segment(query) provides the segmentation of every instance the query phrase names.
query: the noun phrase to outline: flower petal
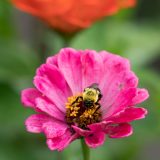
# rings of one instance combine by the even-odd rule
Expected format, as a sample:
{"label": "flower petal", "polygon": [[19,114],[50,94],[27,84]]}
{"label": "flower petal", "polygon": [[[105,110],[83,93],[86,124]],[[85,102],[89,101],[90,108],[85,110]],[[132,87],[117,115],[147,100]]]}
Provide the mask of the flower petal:
{"label": "flower petal", "polygon": [[117,113],[118,112],[131,105],[132,103],[132,99],[135,97],[136,93],[136,88],[130,88],[125,90],[124,90],[120,92],[118,96],[113,103],[113,104],[110,105],[110,107],[104,108],[104,107],[102,108],[103,114],[103,119],[105,119],[113,114]]}
{"label": "flower petal", "polygon": [[36,114],[32,115],[26,119],[25,123],[27,131],[35,133],[39,133],[43,132],[42,125],[43,127],[43,124],[49,121],[52,121],[52,119],[46,115],[42,114]]}
{"label": "flower petal", "polygon": [[67,100],[67,96],[68,98],[71,94],[70,90],[64,78],[60,72],[55,66],[46,64],[47,65],[43,65],[37,70],[37,74],[34,79],[34,83],[37,89],[47,97],[63,112],[65,112],[65,107],[64,105]]}
{"label": "flower petal", "polygon": [[61,151],[69,145],[73,140],[77,139],[78,135],[77,134],[71,135],[71,132],[69,130],[65,130],[67,131],[62,135],[61,136],[50,139],[47,139],[47,144],[50,150],[56,150]]}
{"label": "flower petal", "polygon": [[103,144],[105,140],[105,133],[103,132],[96,132],[91,135],[86,137],[85,136],[85,141],[88,146],[92,148],[95,148]]}
{"label": "flower petal", "polygon": [[113,122],[114,123],[122,123],[131,122],[131,121],[140,119],[144,118],[147,113],[147,110],[144,108],[140,108],[131,107],[127,108],[120,112],[115,114],[116,115],[110,116],[112,117],[105,120],[108,121],[108,120]]}
{"label": "flower petal", "polygon": [[36,110],[34,111],[40,112],[44,112],[57,119],[64,121],[64,113],[59,110],[56,106],[40,93],[37,89],[33,88],[28,88],[30,89],[26,89],[22,91],[21,96],[21,100],[24,106],[28,106],[33,108]]}
{"label": "flower petal", "polygon": [[42,111],[46,113],[52,117],[54,117],[56,119],[64,121],[65,119],[65,114],[58,109],[55,105],[46,98],[44,97],[45,98],[40,97],[42,98],[37,98],[36,101],[36,107]]}
{"label": "flower petal", "polygon": [[110,138],[121,138],[129,136],[133,133],[133,129],[131,125],[127,123],[123,123],[119,124],[115,124],[114,126],[114,124],[107,127],[105,132],[107,133],[105,134],[108,134]]}
{"label": "flower petal", "polygon": [[101,56],[94,51],[90,50],[85,50],[83,54],[82,55],[81,59],[82,63],[82,87],[83,89],[93,84],[94,83],[100,84],[99,83],[102,77],[103,71],[102,73],[103,67],[104,67],[102,61],[103,63]]}
{"label": "flower petal", "polygon": [[57,63],[58,55],[53,55],[55,56],[48,57],[46,61],[47,64],[56,65],[54,66],[58,67],[58,61]]}
{"label": "flower petal", "polygon": [[73,125],[72,128],[75,130],[73,131],[77,131],[75,132],[81,136],[85,136],[83,137],[91,135],[93,132],[89,130],[85,130]]}
{"label": "flower petal", "polygon": [[104,72],[104,73],[101,78],[100,87],[101,91],[103,95],[103,99],[101,101],[102,106],[105,112],[108,112],[108,108],[113,104],[122,91],[126,90],[129,88],[133,88],[137,87],[138,81],[138,80],[134,73],[130,71],[130,65],[128,60],[119,56],[114,55],[104,51],[103,51],[99,53],[103,60]]}
{"label": "flower petal", "polygon": [[[148,98],[148,92],[144,89],[137,88],[138,80],[135,74],[131,71],[129,62],[124,58],[103,51],[98,54],[94,50],[77,51],[71,48],[67,48],[60,51],[60,54],[55,57],[50,57],[45,64],[41,65],[36,74],[34,79],[34,83],[37,89],[30,88],[23,91],[22,94],[22,101],[26,106],[30,106],[45,114],[38,114],[30,116],[26,121],[26,127],[29,132],[38,133],[42,133],[46,134],[48,147],[52,150],[56,150],[61,151],[74,140],[81,137],[84,137],[86,144],[90,147],[95,148],[103,144],[105,139],[105,133],[111,138],[122,138],[131,135],[133,131],[132,126],[128,123],[134,120],[144,118],[148,111],[143,108],[136,108],[134,106]],[[94,83],[97,83],[103,95],[99,102],[102,115],[102,121],[88,125],[87,124],[87,129],[77,127],[81,124],[69,125],[65,119],[66,111],[65,104],[70,96],[74,95],[79,92],[83,92],[84,89]],[[83,114],[82,110],[76,115]],[[90,116],[95,113],[94,111]]]}
{"label": "flower petal", "polygon": [[36,107],[35,100],[36,98],[42,96],[42,95],[37,89],[33,88],[27,88],[29,89],[24,89],[21,93],[21,101],[24,106],[35,108]]}
{"label": "flower petal", "polygon": [[63,136],[68,128],[67,124],[64,123],[60,121],[55,120],[53,121],[49,121],[45,123],[44,122],[42,127],[45,134],[47,138],[54,138]]}
{"label": "flower petal", "polygon": [[113,121],[108,121],[110,120],[106,121],[102,121],[97,123],[95,123],[88,125],[88,128],[93,132],[99,131],[103,131],[106,127],[106,126],[112,122]]}
{"label": "flower petal", "polygon": [[135,105],[140,103],[146,100],[149,96],[149,94],[147,90],[146,89],[142,89],[138,88],[136,94],[136,95],[133,99],[132,101],[134,102],[131,104]]}
{"label": "flower petal", "polygon": [[66,48],[61,50],[59,55],[58,58],[58,65],[60,70],[64,76],[67,82],[71,89],[73,94],[74,94],[78,93],[82,91],[82,66],[81,62],[80,53],[73,49],[69,48]]}

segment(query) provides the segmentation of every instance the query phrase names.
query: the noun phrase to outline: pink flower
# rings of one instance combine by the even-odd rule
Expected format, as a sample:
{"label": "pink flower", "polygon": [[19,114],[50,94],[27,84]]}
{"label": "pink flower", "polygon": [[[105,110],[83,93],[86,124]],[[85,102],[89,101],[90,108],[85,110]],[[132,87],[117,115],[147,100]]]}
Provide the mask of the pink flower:
{"label": "pink flower", "polygon": [[100,146],[104,143],[106,135],[111,138],[123,138],[131,135],[133,131],[132,127],[129,123],[132,121],[144,118],[147,113],[146,109],[135,106],[145,100],[149,97],[147,90],[143,89],[137,88],[138,83],[138,79],[135,74],[131,71],[129,61],[126,59],[116,55],[103,51],[98,53],[92,50],[78,51],[71,48],[64,48],[56,55],[48,58],[45,64],[41,65],[37,70],[36,75],[34,78],[34,84],[36,88],[29,88],[22,91],[22,103],[26,106],[33,108],[37,113],[27,118],[25,124],[28,131],[34,133],[44,133],[47,139],[47,144],[50,149],[61,151],[66,147],[74,140],[78,138],[84,138],[87,145],[93,148]]}

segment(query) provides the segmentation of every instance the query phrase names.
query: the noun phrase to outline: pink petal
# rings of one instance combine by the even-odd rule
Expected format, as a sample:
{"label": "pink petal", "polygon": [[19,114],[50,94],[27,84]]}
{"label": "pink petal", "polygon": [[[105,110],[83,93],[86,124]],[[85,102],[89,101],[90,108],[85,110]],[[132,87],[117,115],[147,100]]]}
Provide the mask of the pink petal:
{"label": "pink petal", "polygon": [[33,108],[38,112],[44,112],[50,115],[51,116],[64,121],[64,113],[63,113],[52,103],[37,90],[33,88],[28,88],[30,89],[26,89],[22,91],[21,102],[22,100],[23,105],[32,107]]}
{"label": "pink petal", "polygon": [[111,118],[106,119],[106,121],[108,120],[113,122],[114,123],[120,123],[131,122],[131,121],[140,119],[145,118],[146,113],[147,115],[147,110],[143,108],[140,108],[130,107],[128,108],[127,108],[120,112],[112,116],[111,117]]}
{"label": "pink petal", "polygon": [[35,100],[36,98],[42,96],[42,95],[37,89],[33,88],[27,88],[29,89],[24,89],[21,93],[21,101],[24,106],[26,106],[34,108],[36,107]]}
{"label": "pink petal", "polygon": [[81,56],[79,52],[73,49],[69,48],[66,48],[61,50],[59,55],[58,58],[58,65],[60,70],[64,76],[67,82],[71,89],[73,94],[76,94],[82,91],[82,71]]}
{"label": "pink petal", "polygon": [[103,74],[102,69],[103,71],[103,66],[104,68],[102,61],[103,63],[101,56],[94,51],[90,50],[85,50],[82,54],[81,60],[82,62],[82,87],[83,89],[89,86],[94,83],[95,83],[99,84]]}
{"label": "pink petal", "polygon": [[104,115],[103,114],[103,119],[105,119],[113,114],[118,112],[131,105],[133,97],[134,98],[136,94],[136,88],[130,88],[125,90],[124,90],[120,92],[118,96],[115,100],[113,104],[111,104],[108,108],[104,108],[103,106],[102,110]]}
{"label": "pink petal", "polygon": [[48,139],[47,140],[47,144],[50,150],[56,150],[60,151],[59,147],[60,148],[64,148],[63,147],[65,148],[67,145],[65,144],[68,144],[69,138],[70,140],[71,134],[68,132],[66,132],[66,133],[60,136],[54,137],[56,138]]}
{"label": "pink petal", "polygon": [[52,117],[54,117],[56,119],[64,121],[65,119],[65,114],[58,109],[55,105],[46,98],[45,97],[41,98],[43,97],[39,98],[37,98],[36,101],[36,107],[42,111],[46,113]]}
{"label": "pink petal", "polygon": [[61,151],[65,148],[74,140],[78,138],[76,134],[72,135],[71,134],[69,130],[65,130],[67,131],[62,135],[61,136],[50,139],[47,139],[47,144],[50,150],[56,150]]}
{"label": "pink petal", "polygon": [[99,53],[100,55],[103,59],[104,73],[101,78],[100,87],[101,91],[103,95],[103,99],[101,101],[102,107],[104,108],[105,112],[109,110],[107,109],[115,102],[117,98],[123,90],[125,90],[128,88],[134,88],[137,86],[138,82],[138,80],[134,73],[130,71],[130,65],[128,60],[119,56],[117,56],[103,51]]}
{"label": "pink petal", "polygon": [[88,125],[88,128],[93,132],[99,131],[103,131],[106,127],[106,126],[112,122],[113,121],[102,121],[98,123],[95,123]]}
{"label": "pink petal", "polygon": [[67,124],[64,123],[60,121],[55,120],[53,121],[49,121],[45,123],[44,122],[42,127],[45,134],[47,138],[55,138],[63,136],[68,128]]}
{"label": "pink petal", "polygon": [[104,65],[109,67],[109,68],[113,70],[110,72],[117,72],[117,73],[123,70],[128,70],[129,72],[130,68],[130,64],[128,60],[128,59],[125,58],[115,54],[110,53],[105,51],[101,51],[100,53],[99,51],[99,54],[102,58],[103,59],[103,63]]}
{"label": "pink petal", "polygon": [[57,62],[58,54],[47,58],[46,63],[48,64],[55,65],[57,67],[58,66]]}
{"label": "pink petal", "polygon": [[110,138],[121,138],[129,136],[133,133],[133,130],[131,125],[127,123],[124,123],[120,124],[115,124],[114,126],[114,123],[111,127],[111,125],[106,128],[106,134],[108,134]]}
{"label": "pink petal", "polygon": [[105,140],[105,133],[103,132],[96,132],[91,135],[86,137],[85,136],[85,141],[88,146],[92,148],[95,148],[103,144]]}
{"label": "pink petal", "polygon": [[73,125],[72,127],[77,134],[81,136],[88,136],[92,134],[94,132],[87,130],[85,130]]}
{"label": "pink petal", "polygon": [[134,102],[131,104],[135,105],[140,103],[146,100],[149,96],[149,94],[147,90],[146,89],[142,89],[138,88],[136,94],[136,95],[133,99],[132,101]]}
{"label": "pink petal", "polygon": [[[99,53],[102,58],[103,58],[104,74],[103,73],[102,78],[100,84],[100,88],[102,89],[102,93],[108,93],[110,88],[115,90],[116,88],[119,89],[123,88],[127,85],[132,85],[129,87],[135,87],[137,84],[137,80],[129,83],[129,78],[130,80],[133,76],[136,80],[137,78],[131,73],[130,72],[130,65],[128,60],[119,56],[111,54],[107,52],[104,51]],[[112,88],[111,85],[115,87],[115,88]]]}
{"label": "pink petal", "polygon": [[36,114],[32,115],[26,119],[25,123],[27,131],[35,133],[39,133],[43,132],[42,125],[43,127],[43,124],[47,122],[52,120],[51,118],[46,115],[42,114]]}
{"label": "pink petal", "polygon": [[67,102],[67,98],[71,95],[71,93],[67,84],[64,78],[58,69],[52,65],[48,65],[42,65],[37,71],[37,76],[35,76],[34,81],[34,83],[37,89],[41,92],[47,97],[63,112],[65,112],[65,103]]}

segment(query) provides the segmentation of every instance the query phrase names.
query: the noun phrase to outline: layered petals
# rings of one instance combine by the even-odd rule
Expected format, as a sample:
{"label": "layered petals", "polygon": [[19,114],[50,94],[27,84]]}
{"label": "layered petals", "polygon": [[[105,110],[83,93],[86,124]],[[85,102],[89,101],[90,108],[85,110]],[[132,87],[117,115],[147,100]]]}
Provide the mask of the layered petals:
{"label": "layered petals", "polygon": [[[26,89],[21,92],[21,100],[24,106],[33,108],[37,113],[28,117],[25,123],[27,131],[34,133],[43,133],[46,137],[46,142],[50,150],[56,150],[61,151],[69,145],[73,141],[79,138],[84,138],[86,144],[92,148],[96,148],[104,143],[106,136],[110,138],[121,138],[129,136],[134,132],[130,122],[144,118],[147,113],[147,109],[135,106],[145,100],[149,97],[148,91],[145,89],[138,88],[138,78],[131,70],[130,64],[128,60],[119,56],[110,53],[105,51],[98,52],[91,50],[80,51],[70,48],[64,48],[55,56],[48,58],[45,64],[41,65],[37,70],[34,80],[35,88],[30,88]],[[93,96],[94,102],[90,104],[89,93]]]}
{"label": "layered petals", "polygon": [[39,133],[43,132],[43,127],[42,129],[43,124],[52,120],[51,118],[46,115],[42,114],[34,114],[32,115],[26,119],[25,123],[27,130],[28,131],[34,133]]}
{"label": "layered petals", "polygon": [[44,123],[42,127],[43,127],[43,130],[47,138],[47,143],[48,147],[52,150],[56,150],[60,151],[64,149],[66,147],[76,138],[78,137],[76,135],[72,135],[69,128],[65,123],[57,121],[50,121],[45,123]]}
{"label": "layered petals", "polygon": [[65,78],[72,91],[72,94],[75,94],[79,92],[82,92],[82,67],[81,58],[81,54],[75,50],[70,48],[65,48],[67,49],[62,49],[58,57],[58,66]]}
{"label": "layered petals", "polygon": [[21,96],[21,101],[24,106],[30,107],[34,109],[36,109],[34,110],[40,113],[44,113],[43,112],[48,114],[49,115],[57,119],[64,121],[64,113],[59,110],[52,102],[43,95],[38,90],[34,88],[28,88],[30,89],[26,89],[22,91]]}
{"label": "layered petals", "polygon": [[64,113],[59,110],[55,105],[56,104],[54,104],[47,99],[48,98],[43,97],[41,98],[37,98],[36,101],[36,108],[40,109],[40,111],[45,113],[59,120],[64,121],[65,121],[65,117]]}
{"label": "layered petals", "polygon": [[64,105],[67,100],[67,96],[68,98],[71,94],[70,88],[68,86],[63,76],[59,70],[58,69],[58,68],[52,65],[47,65],[43,64],[37,71],[37,75],[34,78],[34,83],[36,87],[42,94],[48,98],[63,112],[65,112],[65,107]]}
{"label": "layered petals", "polygon": [[82,53],[81,59],[82,67],[82,88],[86,88],[87,87],[94,83],[95,83],[99,84],[103,73],[102,72],[103,66],[102,59],[95,51],[91,50],[87,50],[83,52]]}
{"label": "layered petals", "polygon": [[72,126],[72,127],[76,133],[80,136],[84,136],[85,137],[91,135],[93,132],[90,130],[85,130],[73,125]]}
{"label": "layered petals", "polygon": [[111,138],[121,138],[126,137],[131,135],[133,131],[132,126],[124,121],[113,121],[113,119],[108,120],[104,121],[103,121],[99,123],[91,124],[89,127],[89,128],[93,133],[102,132],[109,136]]}
{"label": "layered petals", "polygon": [[132,104],[132,99],[135,97],[136,93],[136,88],[131,88],[124,90],[120,92],[119,93],[117,97],[114,101],[113,104],[112,104],[108,107],[105,108],[104,106],[104,109],[102,108],[104,110],[103,113],[104,113],[103,118],[104,119],[124,109]]}
{"label": "layered petals", "polygon": [[69,130],[66,130],[65,134],[64,134],[61,136],[50,139],[47,139],[47,144],[50,150],[56,150],[61,151],[65,148],[74,140],[78,138],[78,135],[75,134],[73,135],[72,136]]}
{"label": "layered petals", "polygon": [[[104,114],[107,116],[111,115],[115,111],[115,107],[117,111],[118,110],[117,106],[120,105],[118,106],[122,105],[117,103],[118,102],[123,103],[124,100],[125,102],[125,99],[131,101],[134,96],[135,98],[136,92],[136,88],[138,83],[138,79],[134,73],[130,70],[130,65],[128,60],[119,56],[111,54],[112,53],[107,53],[103,51],[99,53],[103,60],[103,70],[104,74],[102,74],[102,76],[101,81],[99,85],[103,95],[105,95],[101,102],[103,108],[101,109],[108,115]],[[121,107],[125,107],[124,103],[123,105]],[[127,98],[126,96],[130,96],[130,99],[129,97]],[[116,103],[116,107],[114,104],[114,103]],[[128,105],[130,104],[126,104],[126,106]],[[122,108],[120,108],[120,109],[124,109]]]}

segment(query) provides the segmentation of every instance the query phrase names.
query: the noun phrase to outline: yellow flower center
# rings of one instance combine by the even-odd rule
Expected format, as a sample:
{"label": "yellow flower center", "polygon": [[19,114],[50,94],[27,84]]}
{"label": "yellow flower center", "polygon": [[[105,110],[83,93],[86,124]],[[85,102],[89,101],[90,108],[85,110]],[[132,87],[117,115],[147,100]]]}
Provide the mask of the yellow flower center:
{"label": "yellow flower center", "polygon": [[[69,125],[75,124],[79,127],[85,129],[87,129],[87,125],[98,122],[102,121],[101,120],[102,114],[100,108],[101,107],[99,103],[99,101],[97,97],[97,94],[95,94],[96,100],[93,100],[93,94],[91,94],[91,99],[85,95],[90,94],[90,92],[84,93],[86,92],[82,93],[81,93],[74,96],[68,97],[68,101],[66,104],[66,120]],[[88,92],[88,89],[87,90]]]}

